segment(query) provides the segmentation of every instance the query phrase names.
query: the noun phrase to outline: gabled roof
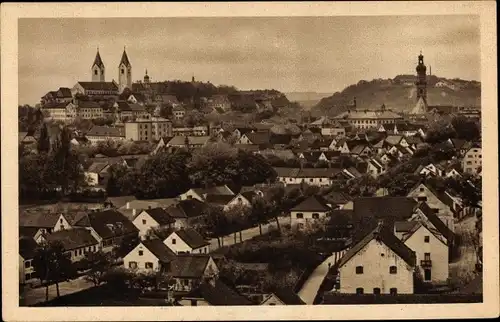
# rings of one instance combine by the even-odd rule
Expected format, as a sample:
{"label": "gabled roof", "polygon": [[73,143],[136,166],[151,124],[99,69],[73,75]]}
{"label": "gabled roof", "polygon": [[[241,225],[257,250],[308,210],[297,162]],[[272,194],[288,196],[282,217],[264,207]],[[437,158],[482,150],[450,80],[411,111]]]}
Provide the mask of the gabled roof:
{"label": "gabled roof", "polygon": [[420,202],[417,207],[427,218],[432,225],[449,241],[453,240],[454,236],[453,232],[448,228],[429,206],[426,202]]}
{"label": "gabled roof", "polygon": [[127,204],[127,202],[129,202],[133,200],[137,200],[135,196],[120,196],[118,197],[108,197],[105,202],[106,203],[111,203],[114,207],[119,208]]}
{"label": "gabled roof", "polygon": [[109,165],[109,163],[107,162],[94,162],[88,167],[87,172],[92,173],[100,173],[103,169]]}
{"label": "gabled roof", "polygon": [[276,167],[274,168],[273,168],[277,174],[278,177],[297,177],[298,174],[300,170],[300,168],[290,168]]}
{"label": "gabled roof", "polygon": [[340,191],[332,191],[323,197],[327,200],[333,204],[344,204],[352,200],[352,197],[345,193]]}
{"label": "gabled roof", "polygon": [[56,224],[61,214],[53,213],[45,213],[41,212],[33,213],[29,213],[19,212],[19,226],[24,227],[50,228],[53,228]]}
{"label": "gabled roof", "polygon": [[187,294],[184,298],[202,298],[211,305],[229,306],[238,305],[251,305],[252,302],[225,284],[218,278],[213,285],[208,282],[204,282],[197,288]]}
{"label": "gabled roof", "polygon": [[[286,305],[305,305],[306,303],[290,288],[275,288],[272,293],[273,294]],[[264,303],[270,297],[268,297],[262,302]]]}
{"label": "gabled roof", "polygon": [[252,202],[254,198],[258,197],[258,194],[254,191],[244,191],[239,193],[250,202]]}
{"label": "gabled roof", "polygon": [[100,237],[105,239],[117,236],[121,236],[138,232],[138,230],[130,220],[121,213],[116,210],[112,209],[113,210],[95,211],[89,213],[74,224],[77,226],[88,227],[92,227]]}
{"label": "gabled roof", "polygon": [[105,91],[109,91],[118,92],[118,88],[116,84],[112,82],[78,82],[79,85],[86,90]]}
{"label": "gabled roof", "polygon": [[323,153],[320,151],[304,151],[302,154],[305,160],[309,161],[310,162],[316,162],[321,155]]}
{"label": "gabled roof", "polygon": [[60,98],[71,98],[72,96],[71,89],[64,87],[60,87],[58,91],[56,92],[56,96]]}
{"label": "gabled roof", "polygon": [[168,225],[174,223],[175,223],[175,219],[170,216],[167,211],[166,211],[162,208],[159,207],[155,208],[142,210],[145,212],[152,218],[161,225]]}
{"label": "gabled roof", "polygon": [[119,127],[115,127],[101,126],[95,125],[87,132],[86,136],[94,136],[121,137],[125,137],[125,130],[123,126]]}
{"label": "gabled roof", "polygon": [[191,228],[187,228],[176,231],[175,233],[189,246],[194,249],[209,245],[209,243],[195,230]]}
{"label": "gabled roof", "polygon": [[179,146],[184,146],[186,142],[186,138],[188,138],[188,141],[190,145],[202,145],[206,144],[209,140],[210,136],[175,136],[166,144],[172,146],[172,145]]}
{"label": "gabled roof", "polygon": [[20,226],[19,229],[19,237],[23,237],[34,238],[40,229],[41,228],[35,227],[24,227]]}
{"label": "gabled roof", "polygon": [[61,242],[65,250],[72,250],[90,246],[98,244],[98,241],[94,238],[89,230],[84,228],[75,228],[71,229],[60,230],[47,235],[45,237],[49,242],[53,241],[57,241]]}
{"label": "gabled roof", "polygon": [[233,195],[227,195],[211,194],[207,194],[205,198],[206,202],[211,204],[224,205],[228,204],[234,197]]}
{"label": "gabled roof", "polygon": [[269,144],[270,142],[270,134],[267,132],[253,132],[249,133],[246,133],[245,136],[254,144],[260,145],[263,144]]}
{"label": "gabled roof", "polygon": [[171,206],[166,209],[170,216],[174,218],[195,218],[201,216],[205,214],[207,209],[207,204],[204,203],[196,199],[190,199],[186,200],[182,200],[175,206]]}
{"label": "gabled roof", "polygon": [[21,255],[23,259],[27,260],[33,258],[35,254],[35,249],[39,246],[33,238],[26,237],[24,236],[20,236],[19,241],[19,255]]}
{"label": "gabled roof", "polygon": [[386,142],[391,145],[394,146],[394,145],[398,145],[403,138],[403,136],[401,135],[389,135],[385,138],[385,142]]}
{"label": "gabled roof", "polygon": [[398,221],[394,223],[394,228],[396,232],[408,232],[412,230],[418,223],[419,222],[413,221]]}
{"label": "gabled roof", "polygon": [[326,200],[321,196],[315,195],[313,195],[303,201],[297,205],[292,208],[291,211],[311,211],[326,212],[331,210],[331,209],[328,205]]}
{"label": "gabled roof", "polygon": [[371,231],[363,238],[347,251],[344,255],[340,260],[338,264],[339,268],[346,264],[349,260],[359,252],[374,239],[384,244],[388,247],[408,264],[413,268],[416,264],[416,256],[414,251],[409,248],[401,241],[395,236],[391,233],[383,229],[380,223],[376,228]]}
{"label": "gabled roof", "polygon": [[234,196],[234,192],[226,185],[220,185],[222,186],[217,186],[206,188],[192,188],[192,190],[201,196],[205,195],[225,195]]}
{"label": "gabled roof", "polygon": [[160,239],[156,238],[149,238],[151,239],[146,239],[141,241],[142,244],[158,258],[161,262],[166,263],[171,262],[176,259],[176,254],[165,245]]}
{"label": "gabled roof", "polygon": [[392,218],[396,220],[404,220],[410,218],[417,203],[413,198],[385,196],[383,197],[363,197],[354,199],[353,207],[355,216],[357,218],[364,218],[385,219]]}
{"label": "gabled roof", "polygon": [[211,257],[209,255],[193,254],[178,254],[176,258],[172,263],[171,272],[172,277],[177,278],[201,278],[206,268]]}

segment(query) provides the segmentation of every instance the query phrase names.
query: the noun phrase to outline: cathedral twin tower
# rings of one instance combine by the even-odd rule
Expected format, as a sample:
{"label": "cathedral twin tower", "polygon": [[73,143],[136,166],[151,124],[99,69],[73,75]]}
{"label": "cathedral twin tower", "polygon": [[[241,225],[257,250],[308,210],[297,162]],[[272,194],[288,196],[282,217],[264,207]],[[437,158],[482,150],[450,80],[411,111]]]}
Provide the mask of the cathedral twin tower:
{"label": "cathedral twin tower", "polygon": [[[126,52],[124,47],[124,50],[120,62],[118,66],[118,84],[120,92],[125,88],[131,88],[132,82],[132,67],[129,60]],[[93,64],[91,69],[92,75],[92,82],[105,82],[105,67],[100,55],[99,50],[98,50]]]}

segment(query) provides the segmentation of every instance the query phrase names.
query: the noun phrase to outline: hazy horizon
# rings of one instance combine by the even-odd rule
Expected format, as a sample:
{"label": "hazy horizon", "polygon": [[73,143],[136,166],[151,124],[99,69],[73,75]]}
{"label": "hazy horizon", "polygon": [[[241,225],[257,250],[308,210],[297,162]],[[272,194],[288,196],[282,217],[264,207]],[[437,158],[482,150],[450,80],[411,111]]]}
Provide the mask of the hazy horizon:
{"label": "hazy horizon", "polygon": [[232,85],[240,89],[275,89],[285,92],[333,93],[361,80],[386,79],[401,74],[415,74],[418,53],[422,50],[426,66],[432,66],[432,74],[441,77],[480,81],[480,37],[478,16],[448,16],[279,17],[175,18],[69,18],[62,19],[32,18],[19,19],[19,104],[36,104],[46,92],[63,87],[73,87],[77,81],[90,81],[90,70],[98,47],[106,69],[106,82],[117,78],[118,64],[125,45],[132,67],[133,81],[142,80],[146,68],[152,81],[177,80],[190,80],[193,75],[200,81],[221,85]]}

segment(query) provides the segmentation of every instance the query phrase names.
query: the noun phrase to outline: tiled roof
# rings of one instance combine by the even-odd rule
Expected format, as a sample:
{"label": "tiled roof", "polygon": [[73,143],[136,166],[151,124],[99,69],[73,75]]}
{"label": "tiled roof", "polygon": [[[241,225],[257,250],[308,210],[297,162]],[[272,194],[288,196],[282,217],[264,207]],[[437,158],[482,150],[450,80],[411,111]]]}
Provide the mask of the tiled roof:
{"label": "tiled roof", "polygon": [[416,264],[416,256],[414,252],[395,236],[391,233],[382,229],[380,223],[376,228],[372,230],[363,238],[347,251],[338,263],[338,267],[341,267],[347,263],[350,259],[364,248],[371,241],[375,239],[383,243],[391,249],[395,253],[400,257],[409,265],[413,268]]}
{"label": "tiled roof", "polygon": [[352,200],[352,197],[340,191],[332,191],[323,197],[325,198],[325,199],[334,204],[344,204]]}
{"label": "tiled roof", "polygon": [[124,127],[115,127],[99,126],[95,125],[87,132],[86,136],[102,136],[107,137],[105,136],[114,137],[125,137],[125,132]]}
{"label": "tiled roof", "polygon": [[234,192],[226,185],[220,185],[222,186],[217,186],[206,188],[193,188],[192,190],[196,192],[197,194],[201,196],[205,194],[210,195],[227,195],[234,196]]}
{"label": "tiled roof", "polygon": [[385,142],[386,142],[391,145],[398,145],[403,137],[402,135],[389,135],[385,138]]}
{"label": "tiled roof", "polygon": [[273,144],[282,144],[286,145],[290,144],[291,138],[292,140],[292,135],[286,134],[271,134],[270,139],[270,143]]}
{"label": "tiled roof", "polygon": [[291,209],[291,211],[314,211],[325,212],[331,210],[331,209],[328,205],[326,200],[321,196],[315,195],[313,195],[303,201]]}
{"label": "tiled roof", "polygon": [[19,229],[19,234],[20,238],[21,236],[25,237],[34,238],[34,237],[39,230],[41,228],[35,227],[24,227],[20,226]]}
{"label": "tiled roof", "polygon": [[389,110],[350,110],[340,114],[335,117],[335,119],[402,119],[402,116]]}
{"label": "tiled roof", "polygon": [[407,232],[411,230],[417,223],[416,221],[398,221],[394,223],[394,227],[396,232]]}
{"label": "tiled roof", "polygon": [[302,154],[305,160],[309,161],[310,162],[316,162],[321,155],[323,153],[320,151],[304,151]]}
{"label": "tiled roof", "polygon": [[33,238],[24,237],[20,237],[19,240],[19,255],[20,255],[26,260],[31,259],[33,258],[35,254],[35,249],[39,246]]}
{"label": "tiled roof", "polygon": [[275,288],[272,293],[273,294],[277,297],[286,305],[305,305],[306,303],[290,288]]}
{"label": "tiled roof", "polygon": [[450,230],[434,212],[429,206],[426,202],[420,202],[418,205],[418,209],[423,213],[435,228],[449,241],[453,240],[454,236],[453,232]]}
{"label": "tiled roof", "polygon": [[60,230],[47,235],[46,238],[49,242],[52,241],[59,241],[62,243],[65,250],[70,250],[96,245],[99,243],[91,234],[90,230],[83,228],[74,228],[72,229]]}
{"label": "tiled roof", "polygon": [[49,102],[43,106],[43,109],[65,109],[67,105],[71,104],[70,103],[66,102],[60,102],[62,103],[54,102]]}
{"label": "tiled roof", "polygon": [[78,82],[79,85],[86,90],[105,91],[109,91],[118,92],[118,88],[116,84],[112,82]]}
{"label": "tiled roof", "polygon": [[204,282],[197,288],[185,296],[185,298],[202,298],[211,305],[218,306],[251,305],[252,302],[225,284],[218,278],[213,285],[208,282]]}
{"label": "tiled roof", "polygon": [[68,98],[72,97],[71,89],[64,87],[62,87],[57,91],[56,96],[60,98]]}
{"label": "tiled roof", "polygon": [[257,145],[265,144],[269,144],[270,142],[270,134],[266,132],[254,132],[252,133],[246,133],[245,136],[254,144],[259,144]]}
{"label": "tiled roof", "polygon": [[166,212],[163,208],[157,207],[158,208],[146,209],[144,210],[147,214],[151,216],[158,224],[162,225],[166,225],[170,224],[175,223],[175,219],[170,216],[167,211]]}
{"label": "tiled roof", "polygon": [[78,108],[85,108],[90,109],[88,108],[93,108],[97,109],[102,108],[100,104],[94,101],[78,100],[77,103]]}
{"label": "tiled roof", "polygon": [[108,197],[105,202],[106,203],[111,203],[114,207],[119,208],[127,204],[127,202],[129,202],[133,200],[137,200],[135,196],[121,196],[119,197]]}
{"label": "tiled roof", "polygon": [[51,213],[45,213],[41,212],[33,213],[29,213],[19,212],[19,226],[24,227],[52,228],[55,226],[61,214]]}
{"label": "tiled roof", "polygon": [[176,254],[165,245],[160,239],[156,238],[149,238],[151,239],[146,239],[140,242],[144,245],[144,246],[154,254],[161,262],[166,263],[171,262],[176,259]]}
{"label": "tiled roof", "polygon": [[184,146],[186,142],[186,138],[188,138],[188,141],[190,145],[202,145],[206,144],[209,140],[211,136],[174,136],[167,144],[171,146]]}
{"label": "tiled roof", "polygon": [[209,243],[195,230],[191,228],[187,228],[176,231],[175,233],[189,246],[194,249],[209,245]]}
{"label": "tiled roof", "polygon": [[106,210],[102,211],[98,211],[87,213],[87,215],[79,220],[75,225],[86,227],[92,227],[100,237],[105,238],[103,239],[117,236],[121,236],[138,232],[138,230],[130,220],[122,214],[116,210]]}
{"label": "tiled roof", "polygon": [[298,174],[300,170],[300,168],[291,168],[275,167],[274,169],[277,174],[278,177],[296,177]]}
{"label": "tiled roof", "polygon": [[195,218],[206,214],[207,208],[208,205],[196,199],[190,199],[186,200],[182,200],[175,206],[171,206],[166,209],[170,216],[174,218]]}
{"label": "tiled roof", "polygon": [[234,197],[233,195],[227,195],[211,194],[207,194],[205,198],[206,202],[212,204],[225,205],[229,203]]}
{"label": "tiled roof", "polygon": [[333,209],[330,214],[330,218],[328,222],[328,226],[343,226],[347,225],[352,224],[353,212],[353,210],[349,209]]}
{"label": "tiled roof", "polygon": [[246,191],[239,193],[250,202],[252,202],[254,198],[258,196],[256,192],[254,191]]}
{"label": "tiled roof", "polygon": [[186,254],[179,254],[173,262],[171,268],[172,268],[171,273],[172,277],[183,278],[201,278],[207,266],[210,259],[210,255]]}
{"label": "tiled roof", "polygon": [[93,162],[89,167],[87,170],[87,172],[96,173],[100,173],[107,165],[108,167],[108,162]]}
{"label": "tiled roof", "polygon": [[341,169],[335,168],[302,168],[297,175],[298,178],[331,178],[340,172],[341,172]]}
{"label": "tiled roof", "polygon": [[260,154],[264,156],[268,156],[270,155],[275,156],[284,160],[291,159],[295,159],[296,157],[292,150],[286,149],[267,149],[263,150],[260,150],[259,153]]}

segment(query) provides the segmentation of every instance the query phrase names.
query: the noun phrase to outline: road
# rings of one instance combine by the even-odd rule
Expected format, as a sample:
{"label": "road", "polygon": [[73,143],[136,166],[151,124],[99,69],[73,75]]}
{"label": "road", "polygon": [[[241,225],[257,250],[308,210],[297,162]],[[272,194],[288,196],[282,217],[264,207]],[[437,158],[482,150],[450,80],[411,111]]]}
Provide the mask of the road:
{"label": "road", "polygon": [[[260,234],[258,225],[257,227],[247,229],[241,232],[241,241],[240,238],[240,234],[236,232],[236,243],[239,243],[257,236]],[[262,224],[262,234],[269,232],[271,230],[276,229],[276,223],[274,219],[267,224]],[[231,234],[223,237],[223,245],[226,246],[235,245],[235,234]],[[213,251],[219,248],[219,246],[217,238],[212,238],[210,241],[210,249]],[[291,220],[289,216],[285,217],[279,217],[278,220],[280,225],[289,224]],[[222,238],[220,238],[221,242],[222,244]]]}
{"label": "road", "polygon": [[[79,291],[87,289],[94,286],[94,284],[90,282],[85,281],[84,277],[79,277],[79,278],[72,280],[68,282],[63,282],[59,284],[60,296],[71,294]],[[26,306],[33,305],[38,303],[45,302],[46,291],[45,287],[32,288],[26,287],[24,291],[24,298],[23,305]],[[49,300],[53,299],[57,296],[56,288],[55,284],[50,286],[49,287]]]}
{"label": "road", "polygon": [[312,273],[301,289],[298,293],[299,297],[308,305],[312,305],[321,285],[323,281],[327,275],[329,268],[328,263],[332,263],[332,266],[335,261],[335,255],[331,255],[316,268]]}

